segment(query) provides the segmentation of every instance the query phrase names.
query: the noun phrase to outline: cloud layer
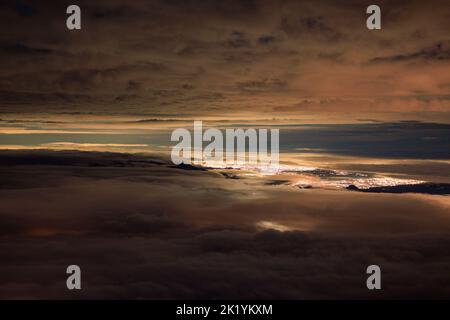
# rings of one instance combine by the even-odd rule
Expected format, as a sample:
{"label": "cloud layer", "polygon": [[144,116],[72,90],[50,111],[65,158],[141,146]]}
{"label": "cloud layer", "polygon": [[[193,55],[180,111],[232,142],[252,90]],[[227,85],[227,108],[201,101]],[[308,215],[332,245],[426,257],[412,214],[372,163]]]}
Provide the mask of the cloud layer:
{"label": "cloud layer", "polygon": [[[449,297],[450,279],[445,271],[450,267],[448,253],[450,221],[446,196],[359,194],[344,191],[286,190],[280,186],[257,184],[252,179],[234,180],[213,172],[183,170],[172,168],[162,159],[105,153],[8,151],[2,153],[0,197],[2,202],[0,223],[1,237],[0,296],[4,298],[239,298],[412,298]],[[65,288],[65,268],[70,264],[80,264],[83,274],[83,291],[73,293]],[[365,268],[370,264],[379,264],[383,272],[383,291],[370,293],[365,286]],[[17,165],[7,164],[11,156]]]}
{"label": "cloud layer", "polygon": [[54,112],[110,113],[192,115],[236,115],[265,116],[279,113],[300,116],[314,114],[321,118],[337,112],[340,117],[350,117],[346,112],[365,114],[374,112],[383,114],[402,113],[413,115],[419,112],[436,113],[435,118],[442,120],[442,113],[447,114],[450,79],[446,70],[449,66],[448,34],[450,13],[446,1],[381,1],[382,15],[382,31],[368,31],[365,25],[367,3],[352,0],[343,2],[327,1],[281,1],[139,1],[127,2],[115,1],[82,1],[78,3],[82,10],[82,30],[73,33],[65,28],[65,9],[69,2],[32,1],[25,4],[15,1],[2,2],[1,24],[13,21],[15,27],[1,26],[0,57],[5,63],[0,73],[0,95],[3,101],[0,112]]}

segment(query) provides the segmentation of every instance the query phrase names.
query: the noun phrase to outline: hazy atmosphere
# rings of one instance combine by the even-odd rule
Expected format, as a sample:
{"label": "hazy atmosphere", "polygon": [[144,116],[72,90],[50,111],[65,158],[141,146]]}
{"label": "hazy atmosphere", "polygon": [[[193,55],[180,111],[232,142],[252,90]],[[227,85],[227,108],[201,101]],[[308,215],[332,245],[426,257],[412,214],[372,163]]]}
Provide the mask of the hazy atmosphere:
{"label": "hazy atmosphere", "polygon": [[[0,298],[177,299],[353,299],[450,298],[450,33],[450,7],[447,1],[376,1],[381,8],[382,30],[366,29],[366,8],[375,1],[238,1],[163,0],[159,1],[76,1],[81,10],[81,30],[66,29],[68,1],[4,1],[0,2],[0,259]],[[193,129],[194,120],[202,120],[205,128],[279,129],[280,168],[269,171],[259,166],[177,165],[171,161],[171,133],[178,128]],[[66,290],[66,267],[73,264],[82,267],[82,290]],[[382,290],[368,290],[366,267],[378,264],[382,271]]]}

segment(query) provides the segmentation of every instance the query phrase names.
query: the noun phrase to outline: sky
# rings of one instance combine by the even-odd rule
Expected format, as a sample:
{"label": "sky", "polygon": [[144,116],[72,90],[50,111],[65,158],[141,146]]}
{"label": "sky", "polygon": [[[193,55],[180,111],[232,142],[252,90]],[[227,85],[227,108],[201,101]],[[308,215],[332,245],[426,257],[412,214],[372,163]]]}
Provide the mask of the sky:
{"label": "sky", "polygon": [[218,1],[78,1],[82,14],[82,30],[70,31],[65,27],[67,1],[15,1],[2,1],[0,17],[0,59],[4,62],[0,74],[1,118],[24,118],[51,114],[62,118],[100,116],[127,115],[132,117],[242,119],[294,119],[303,123],[344,123],[375,120],[387,121],[414,120],[449,123],[450,75],[450,44],[448,34],[450,27],[450,8],[445,1],[377,1],[382,11],[382,30],[366,29],[366,9],[370,1]]}
{"label": "sky", "polygon": [[[229,299],[450,298],[450,209],[450,8],[448,1],[376,0],[381,9],[381,30],[366,29],[366,8],[375,1],[340,0],[308,1],[229,0],[75,1],[81,8],[82,30],[66,29],[66,9],[73,1],[4,0],[0,2],[0,240],[0,298],[137,299]],[[270,172],[245,166],[236,168],[175,166],[170,160],[170,133],[177,128],[193,129],[193,120],[202,120],[205,128],[280,128],[280,171]],[[82,291],[67,291],[65,269],[70,264],[82,266]],[[373,264],[381,265],[383,291],[366,290],[366,266]]]}

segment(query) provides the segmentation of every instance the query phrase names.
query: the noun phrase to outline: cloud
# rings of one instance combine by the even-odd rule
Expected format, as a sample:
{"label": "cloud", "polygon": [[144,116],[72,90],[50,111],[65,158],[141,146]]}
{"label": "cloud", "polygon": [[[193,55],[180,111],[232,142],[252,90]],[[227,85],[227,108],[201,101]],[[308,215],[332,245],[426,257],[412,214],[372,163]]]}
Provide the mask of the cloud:
{"label": "cloud", "polygon": [[28,56],[26,55],[33,57],[39,55],[45,55],[50,54],[54,52],[54,50],[46,48],[38,48],[30,47],[20,43],[10,44],[12,43],[5,43],[1,45],[0,46],[0,51],[5,54],[13,56],[21,55]]}
{"label": "cloud", "polygon": [[250,45],[250,41],[246,39],[244,34],[240,32],[236,31],[232,32],[227,43],[228,45],[234,48],[238,48],[247,47]]}
{"label": "cloud", "polygon": [[268,78],[270,79],[243,81],[245,82],[239,82],[236,84],[241,90],[246,91],[259,91],[278,90],[283,89],[287,87],[287,83],[284,81],[279,79],[273,78]]}
{"label": "cloud", "polygon": [[395,62],[422,60],[428,61],[433,60],[446,60],[450,59],[450,41],[440,41],[434,45],[420,50],[412,53],[405,54],[401,54],[385,57],[376,57],[371,60],[372,63]]}
{"label": "cloud", "polygon": [[265,45],[269,44],[275,41],[277,39],[273,36],[265,35],[263,35],[259,37],[258,40],[259,43]]}
{"label": "cloud", "polygon": [[285,33],[289,36],[299,37],[308,36],[315,38],[323,39],[327,41],[333,41],[333,42],[341,40],[345,36],[339,32],[337,28],[333,28],[326,24],[324,16],[313,16],[297,17],[290,15],[292,16],[286,16],[281,18],[280,30]]}
{"label": "cloud", "polygon": [[[0,50],[0,58],[8,62],[0,73],[0,86],[3,92],[26,92],[31,94],[27,103],[3,103],[0,112],[17,112],[17,106],[29,111],[28,103],[38,102],[35,113],[56,113],[54,106],[40,103],[38,96],[55,93],[63,95],[85,94],[91,97],[91,103],[77,105],[77,112],[105,113],[105,106],[111,105],[111,113],[145,113],[150,105],[153,113],[214,115],[229,114],[258,117],[268,112],[273,104],[285,109],[299,100],[332,97],[343,100],[358,97],[373,99],[408,97],[413,99],[415,95],[441,96],[447,94],[448,74],[439,72],[448,61],[448,45],[445,40],[448,23],[445,1],[432,4],[416,1],[405,3],[389,3],[383,6],[383,33],[373,33],[364,28],[365,11],[358,1],[347,1],[344,5],[329,1],[318,4],[312,1],[229,1],[225,3],[197,1],[152,1],[128,3],[104,0],[95,2],[81,1],[84,28],[78,32],[68,32],[64,25],[65,3],[33,3],[34,13],[26,17],[17,14],[13,1],[4,6],[0,21],[19,21],[5,34]],[[359,108],[339,103],[329,103],[326,109],[317,108],[311,112],[325,120],[331,111],[349,118],[349,112],[359,118],[373,118],[368,107]],[[429,112],[428,104],[411,105],[407,99],[396,101],[396,106],[378,104],[377,119],[400,113]],[[246,83],[263,95],[247,97]],[[265,79],[276,79],[289,87],[260,83]],[[71,107],[72,102],[59,101],[61,108]],[[162,91],[171,92],[171,97],[154,94]],[[221,97],[217,99],[204,98],[207,94]],[[123,96],[135,91],[137,97]],[[431,62],[426,64],[412,64],[416,61]],[[443,104],[438,112],[447,112]],[[388,63],[402,60],[409,63]],[[305,115],[296,109],[299,117]],[[191,90],[182,89],[187,84]],[[433,115],[438,120],[443,115]]]}
{"label": "cloud", "polygon": [[[383,274],[383,290],[375,297],[392,298],[443,298],[449,295],[450,277],[443,271],[449,267],[446,247],[450,246],[448,203],[432,196],[375,194],[356,194],[349,192],[317,191],[313,193],[307,190],[286,191],[270,185],[247,184],[248,180],[228,179],[212,172],[178,170],[167,166],[164,161],[144,156],[107,153],[31,151],[11,151],[0,154],[2,180],[0,196],[2,200],[0,227],[3,239],[0,245],[0,296],[4,298],[182,298],[188,299],[233,298],[265,299],[340,298],[375,298],[374,294],[365,288],[365,267],[370,264],[380,264]],[[83,291],[74,293],[65,289],[65,268],[71,264],[80,264],[83,274]]]}

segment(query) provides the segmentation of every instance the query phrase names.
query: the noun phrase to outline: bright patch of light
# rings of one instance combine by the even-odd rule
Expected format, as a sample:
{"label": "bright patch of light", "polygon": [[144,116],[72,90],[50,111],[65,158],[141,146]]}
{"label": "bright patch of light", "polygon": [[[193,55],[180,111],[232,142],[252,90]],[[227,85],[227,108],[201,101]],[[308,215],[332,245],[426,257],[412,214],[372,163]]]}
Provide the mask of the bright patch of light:
{"label": "bright patch of light", "polygon": [[261,229],[268,230],[274,230],[282,232],[291,231],[295,229],[289,227],[275,222],[267,221],[260,221],[256,223],[256,226]]}

